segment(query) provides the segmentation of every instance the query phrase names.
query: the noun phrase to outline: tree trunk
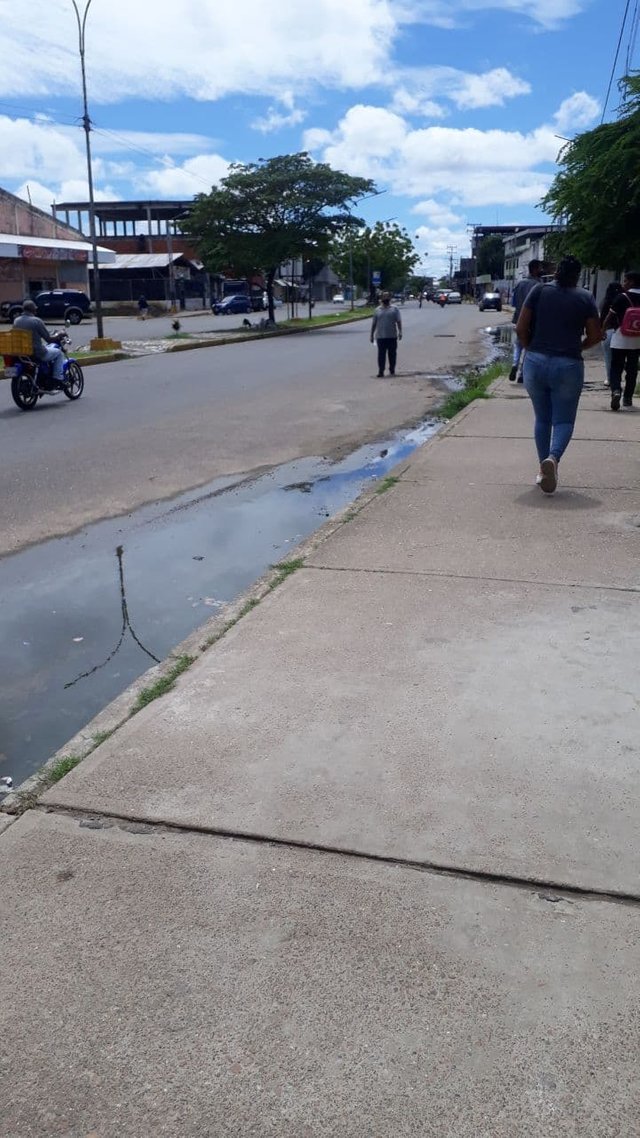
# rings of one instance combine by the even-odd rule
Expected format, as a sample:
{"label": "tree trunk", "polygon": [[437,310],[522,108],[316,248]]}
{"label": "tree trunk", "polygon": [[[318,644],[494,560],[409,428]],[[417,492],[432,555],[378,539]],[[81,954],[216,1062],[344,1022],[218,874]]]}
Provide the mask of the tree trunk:
{"label": "tree trunk", "polygon": [[275,323],[275,314],[273,292],[273,286],[277,267],[274,266],[268,270],[266,281],[266,285],[268,305],[268,320]]}

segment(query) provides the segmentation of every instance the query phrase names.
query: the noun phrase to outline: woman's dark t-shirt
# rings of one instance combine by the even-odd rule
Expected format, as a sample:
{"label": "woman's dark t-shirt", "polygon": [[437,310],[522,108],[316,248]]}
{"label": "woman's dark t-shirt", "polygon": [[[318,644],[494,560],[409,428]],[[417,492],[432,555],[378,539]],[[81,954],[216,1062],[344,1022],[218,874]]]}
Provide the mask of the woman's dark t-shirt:
{"label": "woman's dark t-shirt", "polygon": [[532,309],[532,338],[527,350],[553,356],[563,356],[581,360],[581,343],[587,320],[591,317],[599,318],[598,311],[594,298],[587,290],[578,287],[568,288],[553,284],[537,285],[525,299],[525,307]]}

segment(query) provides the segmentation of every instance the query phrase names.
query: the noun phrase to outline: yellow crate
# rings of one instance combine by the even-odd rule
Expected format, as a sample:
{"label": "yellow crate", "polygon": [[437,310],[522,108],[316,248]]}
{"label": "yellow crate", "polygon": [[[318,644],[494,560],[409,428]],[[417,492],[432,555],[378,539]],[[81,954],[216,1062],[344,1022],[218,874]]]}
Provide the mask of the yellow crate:
{"label": "yellow crate", "polygon": [[11,355],[16,356],[31,355],[33,348],[33,343],[31,331],[13,328],[6,331],[0,331],[0,355]]}

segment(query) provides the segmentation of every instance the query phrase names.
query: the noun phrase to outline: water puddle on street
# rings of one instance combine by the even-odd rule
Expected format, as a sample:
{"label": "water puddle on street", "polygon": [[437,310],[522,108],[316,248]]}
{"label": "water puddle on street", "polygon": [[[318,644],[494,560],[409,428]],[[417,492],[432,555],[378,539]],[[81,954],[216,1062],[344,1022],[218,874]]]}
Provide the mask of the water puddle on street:
{"label": "water puddle on street", "polygon": [[287,557],[297,544],[435,433],[441,423],[430,418],[414,429],[396,433],[386,442],[363,446],[339,462],[313,457],[289,463],[255,478],[225,478],[172,500],[147,506],[130,515],[98,523],[74,535],[50,541],[0,560],[0,669],[4,680],[0,692],[0,776],[11,776],[16,786],[33,772],[107,704],[152,664],[151,656],[162,660],[182,639],[235,598],[275,562]]}

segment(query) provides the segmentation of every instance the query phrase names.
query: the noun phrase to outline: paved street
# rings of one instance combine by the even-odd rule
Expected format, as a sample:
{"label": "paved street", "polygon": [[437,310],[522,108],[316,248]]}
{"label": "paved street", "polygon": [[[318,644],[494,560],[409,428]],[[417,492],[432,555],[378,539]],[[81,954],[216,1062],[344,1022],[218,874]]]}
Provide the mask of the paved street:
{"label": "paved street", "polygon": [[[104,318],[104,335],[122,341],[136,341],[144,339],[161,339],[173,334],[172,322],[178,319],[181,324],[181,332],[203,334],[219,333],[238,329],[245,318],[255,324],[266,316],[266,311],[243,315],[217,316],[210,312],[200,312],[191,314],[187,311],[157,316],[151,316],[143,322],[136,317],[108,316]],[[88,345],[90,340],[97,335],[96,320],[91,319],[69,329],[75,347]],[[349,311],[348,305],[338,307],[329,303],[318,303],[314,309],[314,315],[321,315],[332,312]],[[276,309],[276,320],[284,320],[287,316],[286,305]],[[307,307],[300,305],[297,314],[303,318],[307,313]]]}
{"label": "paved street", "polygon": [[[601,386],[585,394],[554,498],[536,488],[531,408],[524,393],[503,381],[494,399],[476,403],[396,471],[400,479],[306,553],[304,565],[199,657],[173,690],[135,715],[43,796],[42,803],[1,833],[3,966],[15,989],[30,996],[0,1004],[0,1037],[6,1053],[1,1121],[10,1138],[143,1135],[280,1138],[629,1138],[638,1134],[640,1091],[637,1071],[640,929],[636,660],[638,637],[638,434],[634,414],[611,415]],[[594,385],[603,365],[588,365]]]}
{"label": "paved street", "polygon": [[395,380],[375,380],[375,353],[368,341],[368,322],[278,339],[136,359],[87,369],[85,395],[73,405],[61,397],[43,403],[32,413],[21,413],[11,402],[8,384],[1,384],[0,441],[3,459],[2,492],[0,499],[0,552],[5,553],[50,536],[66,533],[99,518],[129,512],[140,504],[169,496],[222,475],[253,471],[302,456],[340,453],[424,414],[442,395],[427,377],[481,355],[479,330],[490,321],[474,307],[443,309],[413,304],[403,310],[406,331]]}

